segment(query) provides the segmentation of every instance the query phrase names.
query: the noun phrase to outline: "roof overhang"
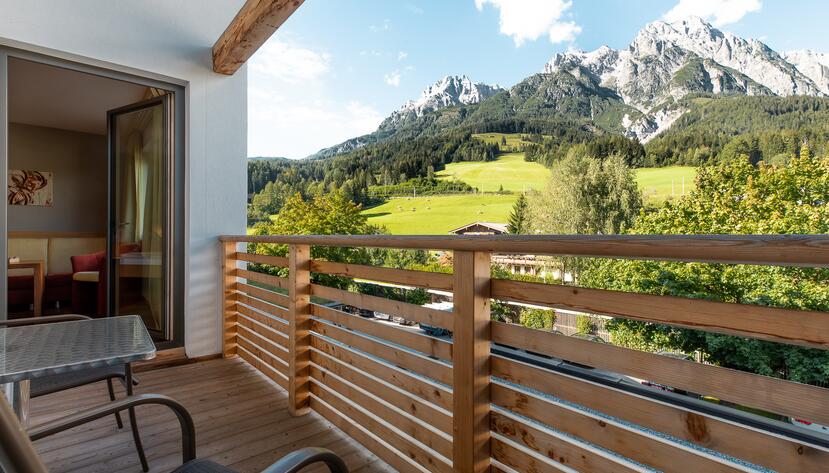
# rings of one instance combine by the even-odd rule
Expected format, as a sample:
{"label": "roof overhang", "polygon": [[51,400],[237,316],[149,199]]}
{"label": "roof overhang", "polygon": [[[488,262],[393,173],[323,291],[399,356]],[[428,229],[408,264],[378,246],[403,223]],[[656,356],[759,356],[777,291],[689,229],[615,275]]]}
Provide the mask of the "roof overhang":
{"label": "roof overhang", "polygon": [[212,49],[214,72],[230,75],[234,74],[302,4],[305,0],[247,0],[224,32],[214,45]]}

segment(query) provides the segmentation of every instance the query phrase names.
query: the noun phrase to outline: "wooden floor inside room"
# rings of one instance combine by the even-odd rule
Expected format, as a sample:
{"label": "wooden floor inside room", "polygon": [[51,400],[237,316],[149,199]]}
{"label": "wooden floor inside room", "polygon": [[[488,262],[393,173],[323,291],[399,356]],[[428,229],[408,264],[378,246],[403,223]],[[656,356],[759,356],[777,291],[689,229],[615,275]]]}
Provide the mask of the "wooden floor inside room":
{"label": "wooden floor inside room", "polygon": [[[287,410],[287,393],[240,359],[218,359],[140,373],[136,394],[147,393],[165,394],[179,401],[189,410],[195,421],[198,458],[208,458],[242,472],[258,472],[293,450],[308,446],[326,447],[343,457],[352,472],[386,472],[395,471],[355,441],[314,412],[302,417],[292,417]],[[128,425],[119,430],[113,417],[108,417],[34,443],[50,472],[142,472]],[[142,406],[137,409],[140,430],[151,472],[168,472],[181,464],[181,439],[178,421],[171,410],[157,406]],[[95,384],[31,400],[31,426],[42,422],[108,400],[106,383]],[[118,398],[125,396],[119,385]],[[307,471],[328,471],[324,467]],[[124,421],[128,424],[128,416],[124,413]]]}

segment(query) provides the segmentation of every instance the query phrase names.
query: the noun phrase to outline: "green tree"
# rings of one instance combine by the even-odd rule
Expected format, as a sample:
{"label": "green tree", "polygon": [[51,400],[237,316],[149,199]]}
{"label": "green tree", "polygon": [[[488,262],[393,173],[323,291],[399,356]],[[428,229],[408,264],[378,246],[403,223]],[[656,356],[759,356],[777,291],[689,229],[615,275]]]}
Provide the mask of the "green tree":
{"label": "green tree", "polygon": [[596,325],[592,317],[584,315],[576,315],[576,327],[577,333],[584,334],[595,334],[596,330]]}
{"label": "green tree", "polygon": [[811,157],[811,153],[808,141],[804,141],[800,149],[799,157],[804,159],[808,159]]}
{"label": "green tree", "polygon": [[249,220],[253,221],[260,220],[264,220],[278,213],[286,201],[290,196],[290,191],[284,183],[267,182],[262,190],[258,193],[254,194],[249,209]]}
{"label": "green tree", "polygon": [[[286,201],[272,222],[266,222],[255,225],[253,233],[257,235],[318,235],[335,234],[352,235],[380,233],[380,228],[368,224],[366,218],[361,212],[361,206],[350,201],[340,192],[307,199],[297,193]],[[371,253],[367,249],[313,246],[311,252],[313,258],[331,261],[367,264],[372,260]],[[282,256],[287,256],[287,245],[259,244],[249,244],[249,252]],[[334,276],[315,274],[313,281],[338,287],[345,287],[350,283],[350,279]],[[287,269],[264,266],[256,268],[272,274],[286,277]]]}
{"label": "green tree", "polygon": [[526,233],[527,227],[527,215],[528,211],[527,209],[528,205],[526,196],[524,194],[520,194],[518,198],[513,205],[511,213],[509,217],[507,231],[512,234],[519,234]]}
{"label": "green tree", "polygon": [[583,147],[572,147],[566,158],[553,166],[551,178],[545,191],[531,193],[528,200],[529,219],[527,228],[528,232],[563,234],[613,234],[623,232],[629,228],[642,207],[642,198],[633,173],[620,155],[614,155],[602,160],[591,157],[584,153]]}
{"label": "green tree", "polygon": [[[823,234],[829,231],[829,159],[793,158],[785,166],[753,166],[746,156],[727,163],[699,170],[695,191],[677,201],[665,203],[658,211],[642,216],[632,231],[642,234]],[[641,261],[601,260],[582,272],[580,284],[625,291],[698,298],[727,302],[823,311],[829,311],[829,269]],[[614,318],[607,326],[614,342],[636,348],[678,350],[688,354],[699,350],[706,361],[731,368],[808,383],[829,383],[829,351],[813,349]]]}
{"label": "green tree", "polygon": [[519,318],[520,322],[523,326],[535,329],[546,330],[552,330],[554,326],[556,318],[555,312],[553,310],[532,308],[525,308],[520,311]]}

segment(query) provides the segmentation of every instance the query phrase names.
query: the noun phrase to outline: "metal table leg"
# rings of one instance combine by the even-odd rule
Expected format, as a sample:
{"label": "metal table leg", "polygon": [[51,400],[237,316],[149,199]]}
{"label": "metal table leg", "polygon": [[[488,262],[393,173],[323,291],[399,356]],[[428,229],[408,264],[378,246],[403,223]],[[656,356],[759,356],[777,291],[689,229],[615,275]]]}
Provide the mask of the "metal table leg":
{"label": "metal table leg", "polygon": [[[132,406],[128,409],[130,424],[134,440],[142,468],[144,472],[149,471],[148,463],[145,454],[138,429],[135,410]],[[125,371],[126,391],[128,396],[133,396],[133,381],[132,368],[130,363],[125,364]]]}
{"label": "metal table leg", "polygon": [[17,382],[7,383],[2,386],[3,391],[6,398],[17,416],[22,427],[27,429],[29,420],[30,380],[22,380]]}

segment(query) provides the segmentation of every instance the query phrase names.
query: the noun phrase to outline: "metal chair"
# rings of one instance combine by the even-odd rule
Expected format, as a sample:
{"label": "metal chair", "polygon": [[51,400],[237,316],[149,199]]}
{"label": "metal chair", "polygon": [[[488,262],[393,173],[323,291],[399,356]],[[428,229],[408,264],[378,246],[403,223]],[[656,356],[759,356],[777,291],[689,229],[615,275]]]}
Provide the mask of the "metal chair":
{"label": "metal chair", "polygon": [[[191,416],[181,404],[169,397],[161,395],[145,394],[130,397],[104,404],[34,427],[27,432],[22,427],[5,399],[0,400],[0,471],[8,473],[47,473],[47,469],[37,454],[32,442],[122,411],[149,404],[161,405],[171,409],[177,416],[182,434],[182,466],[175,469],[173,473],[237,473],[210,460],[196,459],[196,450],[195,427]],[[348,473],[347,467],[342,459],[328,449],[310,447],[298,450],[287,455],[266,469],[261,473],[297,473],[305,467],[317,463],[325,464],[331,473]]]}

